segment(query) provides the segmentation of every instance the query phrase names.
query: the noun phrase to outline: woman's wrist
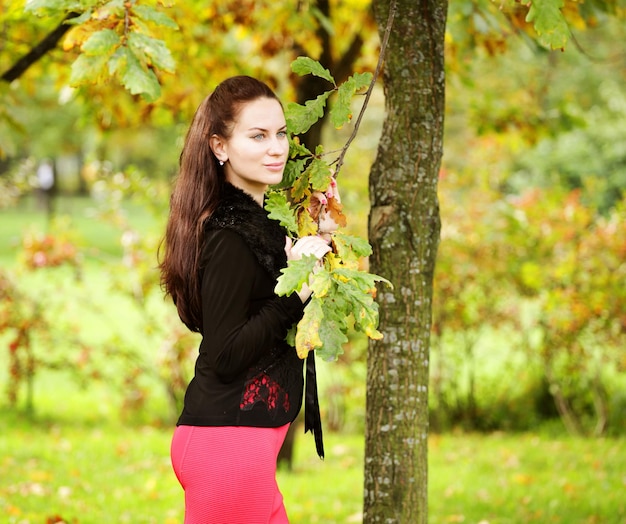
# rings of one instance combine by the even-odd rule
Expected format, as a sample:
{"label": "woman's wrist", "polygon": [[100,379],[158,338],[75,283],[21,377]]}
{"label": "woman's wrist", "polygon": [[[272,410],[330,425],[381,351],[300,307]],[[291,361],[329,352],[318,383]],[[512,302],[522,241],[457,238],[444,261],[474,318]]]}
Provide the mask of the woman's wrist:
{"label": "woman's wrist", "polygon": [[306,303],[311,296],[312,295],[312,291],[310,287],[305,283],[302,286],[301,290],[297,292],[298,295],[303,304]]}

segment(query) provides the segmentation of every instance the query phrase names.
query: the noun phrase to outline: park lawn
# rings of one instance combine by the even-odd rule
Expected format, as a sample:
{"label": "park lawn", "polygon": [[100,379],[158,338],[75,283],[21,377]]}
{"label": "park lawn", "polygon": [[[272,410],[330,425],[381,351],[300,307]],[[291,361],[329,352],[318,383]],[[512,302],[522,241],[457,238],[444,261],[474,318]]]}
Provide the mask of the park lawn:
{"label": "park lawn", "polygon": [[[52,227],[49,219],[32,194],[22,198],[16,206],[7,208],[0,208],[0,266],[11,267],[16,261],[16,254],[21,245],[23,236],[27,234],[41,235],[54,231],[57,235],[60,229],[69,228],[72,232],[72,241],[82,248],[86,257],[98,260],[110,256],[119,256],[122,250],[120,242],[121,232],[112,222],[99,218],[97,213],[98,203],[88,196],[80,197],[74,196],[70,197],[60,196],[55,201],[54,227]],[[129,223],[140,231],[160,233],[162,225],[157,226],[156,219],[142,208],[127,202],[124,207]]]}
{"label": "park lawn", "polygon": [[430,523],[516,524],[520,523],[599,524],[618,524],[626,521],[626,439],[587,439],[564,436],[550,436],[541,432],[537,434],[510,434],[498,433],[486,435],[475,434],[435,435],[430,438],[429,493]]}
{"label": "park lawn", "polygon": [[[68,523],[183,523],[183,495],[169,464],[169,444],[172,427],[124,424],[96,413],[72,414],[72,402],[70,398],[61,408],[59,416],[43,413],[35,420],[5,409],[0,414],[0,513],[7,524],[40,524],[61,517]],[[430,435],[429,523],[511,524],[515,523],[614,524],[626,522],[626,441],[622,439],[588,440],[542,434],[457,434]],[[311,435],[298,436],[293,469],[280,468],[278,479],[292,523],[353,523],[362,521],[361,511],[363,486],[363,435],[328,433],[325,440],[327,455],[324,461],[317,458]]]}
{"label": "park lawn", "polygon": [[[43,524],[63,519],[69,523],[183,523],[183,495],[169,464],[169,445],[172,429],[162,397],[156,394],[147,414],[120,422],[117,417],[122,394],[111,384],[93,384],[86,390],[79,389],[74,381],[60,373],[50,372],[37,377],[35,384],[35,419],[0,408],[0,524]],[[616,524],[626,522],[626,439],[577,439],[543,429],[534,434],[431,434],[429,486],[430,524],[462,523],[483,524]],[[293,471],[279,470],[279,482],[293,524],[361,522],[363,483],[363,435],[326,433],[326,460],[318,460],[311,435],[298,437]],[[101,271],[88,271],[80,282],[69,286],[77,297],[67,315],[80,316],[81,324],[96,338],[120,328],[113,312],[136,324],[122,300],[107,293],[107,275]],[[27,215],[18,210],[1,213],[0,266],[13,266],[16,232],[28,227]],[[104,224],[86,218],[78,220],[87,243],[100,253],[119,253],[118,232]],[[65,270],[59,270],[51,280],[44,274],[20,275],[20,283],[52,297]],[[5,395],[7,372],[6,351],[0,352],[0,394]],[[90,203],[73,202],[79,217],[86,217]],[[88,297],[98,297],[97,306],[110,313],[92,312]],[[154,346],[146,344],[146,352],[154,352]],[[4,405],[5,397],[0,395],[0,405]]]}

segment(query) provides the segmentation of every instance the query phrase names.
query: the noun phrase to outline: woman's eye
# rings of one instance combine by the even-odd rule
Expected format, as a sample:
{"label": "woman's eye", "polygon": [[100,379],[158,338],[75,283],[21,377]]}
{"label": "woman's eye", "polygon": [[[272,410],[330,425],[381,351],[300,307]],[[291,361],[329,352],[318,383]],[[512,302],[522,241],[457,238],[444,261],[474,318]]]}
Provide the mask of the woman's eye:
{"label": "woman's eye", "polygon": [[260,133],[254,136],[253,137],[254,140],[262,140],[264,138],[264,134]]}
{"label": "woman's eye", "polygon": [[277,133],[277,136],[280,138],[285,138],[287,136],[287,132],[285,131],[281,131]]}

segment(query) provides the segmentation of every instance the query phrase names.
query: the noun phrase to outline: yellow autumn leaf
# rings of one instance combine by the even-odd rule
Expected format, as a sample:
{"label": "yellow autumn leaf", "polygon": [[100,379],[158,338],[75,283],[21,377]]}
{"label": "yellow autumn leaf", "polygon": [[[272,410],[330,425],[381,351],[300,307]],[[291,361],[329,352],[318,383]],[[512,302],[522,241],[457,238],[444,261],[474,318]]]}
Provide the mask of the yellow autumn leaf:
{"label": "yellow autumn leaf", "polygon": [[310,235],[316,235],[318,232],[318,227],[316,222],[312,218],[310,214],[304,209],[300,209],[298,215],[298,229],[299,237],[302,237]]}
{"label": "yellow autumn leaf", "polygon": [[296,349],[298,356],[302,359],[306,358],[308,352],[322,346],[322,341],[319,335],[321,321],[323,318],[323,311],[320,301],[316,300],[310,301],[305,309],[304,314],[297,327],[297,331],[295,339]]}
{"label": "yellow autumn leaf", "polygon": [[367,337],[373,340],[380,340],[384,338],[384,336],[382,332],[373,327],[366,327],[365,329],[365,333]]}
{"label": "yellow autumn leaf", "polygon": [[80,24],[82,25],[73,26],[67,33],[63,41],[62,47],[64,51],[70,51],[75,47],[80,48],[85,41],[94,33],[94,28],[86,24]]}

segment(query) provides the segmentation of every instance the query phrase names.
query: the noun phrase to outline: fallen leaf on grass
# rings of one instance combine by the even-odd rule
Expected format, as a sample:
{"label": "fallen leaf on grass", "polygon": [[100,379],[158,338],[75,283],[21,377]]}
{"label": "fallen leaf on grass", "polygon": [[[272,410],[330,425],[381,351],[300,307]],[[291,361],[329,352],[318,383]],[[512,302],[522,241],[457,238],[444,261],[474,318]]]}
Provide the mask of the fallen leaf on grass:
{"label": "fallen leaf on grass", "polygon": [[8,515],[13,516],[18,516],[22,513],[20,508],[16,506],[10,505],[6,508]]}
{"label": "fallen leaf on grass", "polygon": [[565,482],[562,487],[564,493],[565,493],[571,496],[571,495],[575,495],[578,491],[578,487],[575,485],[571,483],[567,482]]}
{"label": "fallen leaf on grass", "polygon": [[36,482],[45,482],[51,480],[52,476],[53,475],[49,472],[44,470],[33,470],[35,471],[31,471],[29,475],[30,479]]}
{"label": "fallen leaf on grass", "polygon": [[27,482],[21,484],[17,487],[17,491],[23,496],[27,496],[32,495],[41,497],[47,494],[46,488],[41,484],[37,482]]}
{"label": "fallen leaf on grass", "polygon": [[71,520],[67,520],[62,517],[63,516],[57,515],[53,515],[55,516],[49,516],[46,520],[46,524],[76,524],[79,522],[75,519]]}
{"label": "fallen leaf on grass", "polygon": [[524,485],[528,485],[532,484],[534,480],[532,476],[531,475],[519,473],[513,476],[513,481],[517,484]]}
{"label": "fallen leaf on grass", "polygon": [[67,486],[60,486],[57,491],[59,498],[63,500],[67,499],[71,496],[72,492],[72,488],[71,488]]}

